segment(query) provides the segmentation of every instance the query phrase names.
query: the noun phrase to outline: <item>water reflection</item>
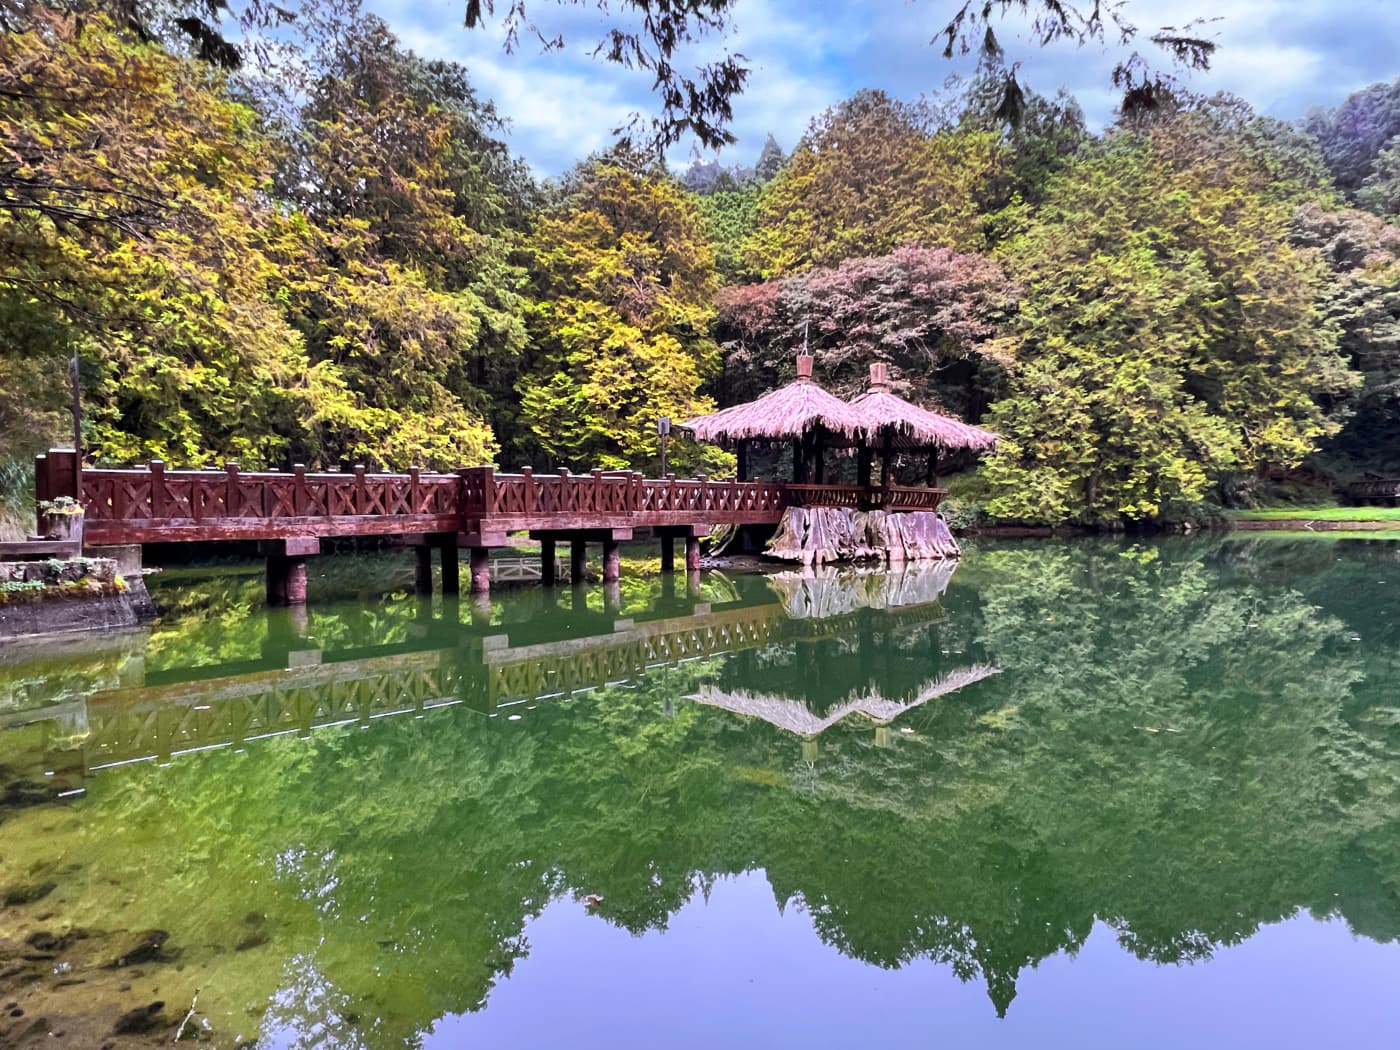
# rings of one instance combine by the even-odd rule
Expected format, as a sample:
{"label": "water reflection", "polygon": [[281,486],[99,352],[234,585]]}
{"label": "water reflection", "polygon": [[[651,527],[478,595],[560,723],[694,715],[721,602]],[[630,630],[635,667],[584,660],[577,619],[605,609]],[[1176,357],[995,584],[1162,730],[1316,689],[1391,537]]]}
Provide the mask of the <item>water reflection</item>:
{"label": "water reflection", "polygon": [[[707,578],[701,594],[655,584],[617,596],[532,590],[479,609],[370,596],[343,606],[314,603],[305,624],[243,611],[238,592],[211,601],[204,581],[176,587],[193,612],[116,656],[94,657],[87,692],[72,672],[57,706],[28,710],[47,676],[15,667],[0,763],[18,771],[42,755],[88,789],[80,800],[5,812],[0,881],[54,876],[64,922],[109,928],[168,928],[189,970],[164,979],[218,990],[200,999],[221,1039],[262,1029],[306,1046],[411,1046],[444,1017],[489,1008],[492,990],[530,950],[526,928],[549,904],[595,894],[588,918],[637,933],[659,930],[722,878],[760,872],[777,907],[804,910],[827,950],[885,969],[930,959],[987,992],[986,1019],[1008,1012],[1027,967],[1083,947],[1095,927],[1118,938],[1123,965],[1201,960],[1303,910],[1383,943],[1400,933],[1400,719],[1392,694],[1399,601],[1382,581],[1400,568],[1388,546],[1360,550],[1176,543],[995,546],[972,552],[953,578]],[[246,949],[248,915],[267,936]],[[23,909],[4,914],[8,924],[36,921]]]}

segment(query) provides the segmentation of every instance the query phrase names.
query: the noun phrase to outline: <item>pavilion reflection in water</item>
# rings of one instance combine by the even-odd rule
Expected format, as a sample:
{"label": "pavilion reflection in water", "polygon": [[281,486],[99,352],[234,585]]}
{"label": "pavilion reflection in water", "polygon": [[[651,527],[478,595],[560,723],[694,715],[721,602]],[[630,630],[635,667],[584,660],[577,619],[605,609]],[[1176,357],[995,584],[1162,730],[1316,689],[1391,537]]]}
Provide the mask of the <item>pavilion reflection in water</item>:
{"label": "pavilion reflection in water", "polygon": [[59,702],[4,716],[0,729],[22,729],[60,791],[77,790],[92,771],[142,760],[165,762],[184,752],[245,745],[262,738],[356,724],[462,704],[487,714],[635,681],[653,670],[696,659],[720,657],[694,701],[756,717],[807,738],[856,713],[884,727],[900,714],[996,672],[996,668],[942,652],[937,626],[945,619],[940,600],[954,571],[954,562],[917,563],[887,574],[809,570],[747,580],[720,601],[700,601],[697,594],[666,594],[642,614],[624,617],[607,610],[545,608],[546,590],[508,608],[504,623],[482,623],[479,610],[449,602],[437,616],[415,622],[405,639],[384,643],[371,631],[343,638],[338,648],[317,648],[295,616],[275,610],[259,657],[221,664],[148,668],[141,635],[124,640],[117,672],[84,694],[65,693]]}
{"label": "pavilion reflection in water", "polygon": [[850,717],[863,717],[875,725],[877,745],[890,744],[889,725],[903,714],[999,672],[995,666],[945,653],[936,625],[943,619],[939,601],[952,578],[955,561],[914,563],[898,573],[843,571],[830,567],[781,573],[768,578],[794,625],[789,637],[762,648],[736,653],[719,671],[716,681],[704,685],[690,697],[698,703],[761,720],[804,739],[803,757],[810,761],[817,756],[815,737]]}

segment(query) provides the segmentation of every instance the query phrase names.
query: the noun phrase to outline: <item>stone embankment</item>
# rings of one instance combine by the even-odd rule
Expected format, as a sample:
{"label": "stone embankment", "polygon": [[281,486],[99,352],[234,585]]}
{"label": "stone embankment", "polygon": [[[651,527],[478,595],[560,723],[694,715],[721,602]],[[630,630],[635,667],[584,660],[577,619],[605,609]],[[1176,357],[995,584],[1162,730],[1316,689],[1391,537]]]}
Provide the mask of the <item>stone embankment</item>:
{"label": "stone embankment", "polygon": [[15,638],[82,631],[133,628],[155,612],[141,576],[124,577],[114,559],[77,557],[69,559],[0,561],[0,638]]}

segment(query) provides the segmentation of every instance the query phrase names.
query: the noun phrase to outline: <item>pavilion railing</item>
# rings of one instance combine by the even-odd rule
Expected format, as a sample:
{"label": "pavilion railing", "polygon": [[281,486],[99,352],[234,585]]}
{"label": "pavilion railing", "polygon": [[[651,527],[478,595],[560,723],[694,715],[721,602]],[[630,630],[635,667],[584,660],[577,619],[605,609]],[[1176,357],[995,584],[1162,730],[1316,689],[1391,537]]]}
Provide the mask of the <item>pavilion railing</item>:
{"label": "pavilion railing", "polygon": [[845,507],[859,509],[876,509],[936,511],[948,490],[939,488],[895,487],[888,489],[873,487],[821,484],[787,484],[782,486],[788,505],[806,507]]}

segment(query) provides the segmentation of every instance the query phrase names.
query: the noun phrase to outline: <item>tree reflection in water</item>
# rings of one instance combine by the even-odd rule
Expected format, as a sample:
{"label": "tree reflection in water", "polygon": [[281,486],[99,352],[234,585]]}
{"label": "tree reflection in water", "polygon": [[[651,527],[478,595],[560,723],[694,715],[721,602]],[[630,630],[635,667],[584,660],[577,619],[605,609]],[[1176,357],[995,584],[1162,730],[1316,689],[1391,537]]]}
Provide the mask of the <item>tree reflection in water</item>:
{"label": "tree reflection in water", "polygon": [[[990,545],[971,552],[938,602],[890,600],[910,582],[714,580],[702,603],[656,589],[617,614],[544,590],[501,599],[488,617],[438,609],[425,617],[410,599],[316,607],[291,631],[232,595],[240,620],[223,621],[217,607],[159,630],[147,649],[145,674],[184,697],[230,688],[229,679],[285,678],[289,653],[320,652],[301,681],[360,662],[382,677],[393,659],[461,704],[363,720],[364,728],[288,734],[208,751],[96,773],[56,827],[50,806],[8,814],[4,834],[37,871],[86,858],[66,888],[66,922],[168,928],[208,970],[216,1032],[251,1010],[310,1045],[385,1047],[413,1041],[443,1015],[479,1009],[526,951],[528,921],[559,896],[599,894],[598,918],[635,932],[657,929],[716,878],[761,868],[778,904],[801,903],[827,945],[882,968],[928,957],[985,986],[998,1015],[1009,1009],[1022,969],[1083,944],[1096,920],[1112,926],[1126,952],[1163,964],[1203,958],[1300,909],[1343,917],[1360,935],[1392,941],[1400,924],[1400,714],[1382,682],[1394,663],[1395,600],[1375,579],[1397,568],[1388,545],[1352,550],[1202,542]],[[512,657],[555,674],[552,700],[510,692]],[[254,951],[227,953],[246,914],[266,915],[271,941]],[[38,745],[33,727],[0,737],[11,767]],[[89,732],[107,709],[87,698]],[[198,661],[238,674],[198,672]]]}

